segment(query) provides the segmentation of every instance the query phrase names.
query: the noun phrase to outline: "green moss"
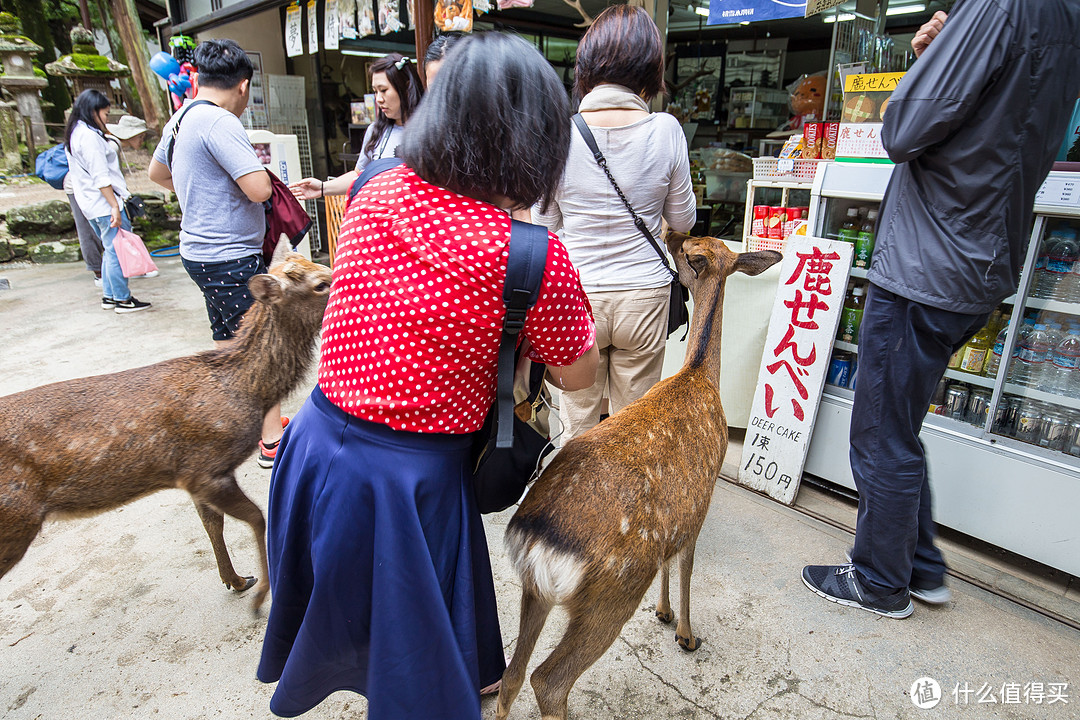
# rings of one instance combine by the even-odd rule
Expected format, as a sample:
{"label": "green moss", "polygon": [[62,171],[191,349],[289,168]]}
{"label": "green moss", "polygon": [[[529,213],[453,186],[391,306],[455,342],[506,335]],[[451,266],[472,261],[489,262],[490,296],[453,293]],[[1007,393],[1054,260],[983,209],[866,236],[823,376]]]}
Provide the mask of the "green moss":
{"label": "green moss", "polygon": [[0,32],[4,33],[4,34],[21,32],[22,28],[20,18],[9,12],[0,12]]}
{"label": "green moss", "polygon": [[33,69],[35,76],[47,79],[48,76],[43,69],[35,66]]}
{"label": "green moss", "polygon": [[108,59],[100,55],[92,55],[76,53],[71,55],[72,60],[76,66],[82,69],[100,72],[109,72],[110,70],[108,63]]}

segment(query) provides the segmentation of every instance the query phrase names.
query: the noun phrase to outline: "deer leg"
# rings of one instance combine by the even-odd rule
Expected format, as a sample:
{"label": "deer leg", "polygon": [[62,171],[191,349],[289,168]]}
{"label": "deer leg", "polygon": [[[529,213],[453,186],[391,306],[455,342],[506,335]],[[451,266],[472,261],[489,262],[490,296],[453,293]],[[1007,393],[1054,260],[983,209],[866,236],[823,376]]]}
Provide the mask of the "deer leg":
{"label": "deer leg", "polygon": [[4,509],[0,514],[0,579],[22,558],[32,542],[38,534],[43,524],[43,513],[30,514]]}
{"label": "deer leg", "polygon": [[230,473],[203,484],[191,491],[197,502],[206,503],[219,512],[229,515],[248,524],[251,528],[259,551],[261,575],[255,587],[255,594],[253,600],[253,610],[257,611],[262,604],[269,590],[269,577],[266,541],[266,523],[262,511],[243,492],[237,484],[234,476]]}
{"label": "deer leg", "polygon": [[218,566],[220,578],[227,587],[238,592],[246,591],[256,583],[256,577],[242,577],[238,575],[233,567],[223,536],[223,515],[209,505],[194,499],[195,506],[212,546]]}
{"label": "deer leg", "polygon": [[658,619],[665,624],[670,623],[673,619],[673,614],[671,610],[669,595],[669,585],[670,563],[665,560],[661,565],[661,571],[660,576],[661,580],[660,593],[655,609],[655,614]]}
{"label": "deer leg", "polygon": [[599,659],[617,638],[623,626],[632,615],[641,599],[643,593],[621,598],[607,598],[590,606],[571,610],[570,622],[560,642],[549,656],[530,677],[543,720],[565,720],[567,716],[567,701],[570,690],[580,675]]}
{"label": "deer leg", "polygon": [[679,553],[680,607],[679,621],[677,625],[675,638],[680,647],[687,651],[694,651],[700,647],[700,638],[694,636],[691,629],[690,620],[690,586],[693,567],[696,539],[696,534]]}
{"label": "deer leg", "polygon": [[531,590],[525,585],[522,591],[521,613],[519,623],[519,632],[513,657],[503,676],[497,704],[496,720],[505,720],[517,696],[524,681],[528,662],[533,652],[538,638],[553,605]]}

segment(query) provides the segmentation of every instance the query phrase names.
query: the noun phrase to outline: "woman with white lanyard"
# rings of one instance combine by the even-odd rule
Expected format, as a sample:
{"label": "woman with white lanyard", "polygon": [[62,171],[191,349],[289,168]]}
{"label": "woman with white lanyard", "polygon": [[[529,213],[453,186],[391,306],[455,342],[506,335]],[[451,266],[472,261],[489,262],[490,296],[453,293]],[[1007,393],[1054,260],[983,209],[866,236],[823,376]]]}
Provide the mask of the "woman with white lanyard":
{"label": "woman with white lanyard", "polygon": [[404,125],[415,111],[423,95],[423,87],[413,62],[398,53],[391,53],[371,63],[371,82],[376,98],[376,119],[365,132],[361,152],[354,170],[336,178],[324,181],[314,178],[306,178],[290,185],[290,189],[299,200],[308,200],[326,196],[346,194],[363,169],[373,160],[394,156],[402,135]]}
{"label": "woman with white lanyard", "polygon": [[119,228],[130,230],[132,225],[123,208],[124,200],[130,196],[121,170],[116,146],[105,139],[105,123],[111,103],[101,91],[89,89],[83,91],[74,102],[65,132],[65,147],[72,187],[78,206],[100,237],[104,251],[101,268],[103,294],[101,308],[123,314],[148,309],[152,304],[138,300],[131,295],[113,243]]}

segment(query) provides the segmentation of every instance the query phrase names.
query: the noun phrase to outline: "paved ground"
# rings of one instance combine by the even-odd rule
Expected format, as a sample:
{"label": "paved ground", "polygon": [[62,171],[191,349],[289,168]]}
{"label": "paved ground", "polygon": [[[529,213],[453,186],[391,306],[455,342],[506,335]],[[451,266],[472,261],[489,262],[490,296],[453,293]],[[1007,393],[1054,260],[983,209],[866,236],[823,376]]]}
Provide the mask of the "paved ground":
{"label": "paved ground", "polygon": [[[1071,720],[1080,716],[1080,633],[957,580],[955,602],[943,609],[918,606],[912,618],[898,622],[824,602],[805,589],[798,576],[803,563],[837,561],[851,541],[850,535],[720,480],[698,547],[692,598],[694,629],[705,641],[697,653],[685,654],[673,643],[673,630],[652,618],[655,587],[613,646],[578,682],[570,698],[571,717],[580,720],[639,718],[733,719],[942,718]],[[96,517],[48,524],[22,561],[0,583],[0,716],[12,720],[68,718],[267,718],[270,691],[253,677],[265,618],[252,616],[246,598],[229,593],[219,584],[209,543],[185,494],[168,490]],[[137,297],[154,302],[152,311],[124,316],[102,311],[88,273],[79,264],[0,269],[14,288],[0,293],[0,395],[63,379],[122,369],[211,347],[200,296],[175,259],[165,259],[160,278],[133,281]],[[501,545],[508,513],[487,517],[504,638],[511,653],[517,625],[518,586]],[[227,520],[226,538],[241,574],[255,570],[254,546],[244,525]],[[305,718],[364,717],[365,701],[357,696],[339,692]],[[918,710],[908,695],[913,682],[926,675],[939,681],[945,697],[933,710]],[[256,502],[265,506],[268,475],[249,460],[240,470],[240,483]],[[542,637],[533,668],[556,642],[563,618],[556,612]],[[539,717],[528,685],[510,716],[516,720]],[[1050,683],[1067,683],[1068,703],[1049,704]],[[1030,683],[1043,683],[1042,705],[1031,694]],[[284,406],[294,412],[304,396],[301,392]],[[494,701],[484,702],[484,718],[494,716]]]}

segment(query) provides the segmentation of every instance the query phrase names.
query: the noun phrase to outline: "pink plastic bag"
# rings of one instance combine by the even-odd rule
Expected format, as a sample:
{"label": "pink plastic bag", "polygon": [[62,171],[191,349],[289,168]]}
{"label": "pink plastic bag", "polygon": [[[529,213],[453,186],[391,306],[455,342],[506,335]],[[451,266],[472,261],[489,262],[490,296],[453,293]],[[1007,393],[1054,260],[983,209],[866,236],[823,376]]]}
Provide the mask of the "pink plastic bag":
{"label": "pink plastic bag", "polygon": [[124,277],[129,278],[155,271],[157,268],[143,242],[139,236],[130,231],[119,228],[113,240],[113,245],[118,257]]}

